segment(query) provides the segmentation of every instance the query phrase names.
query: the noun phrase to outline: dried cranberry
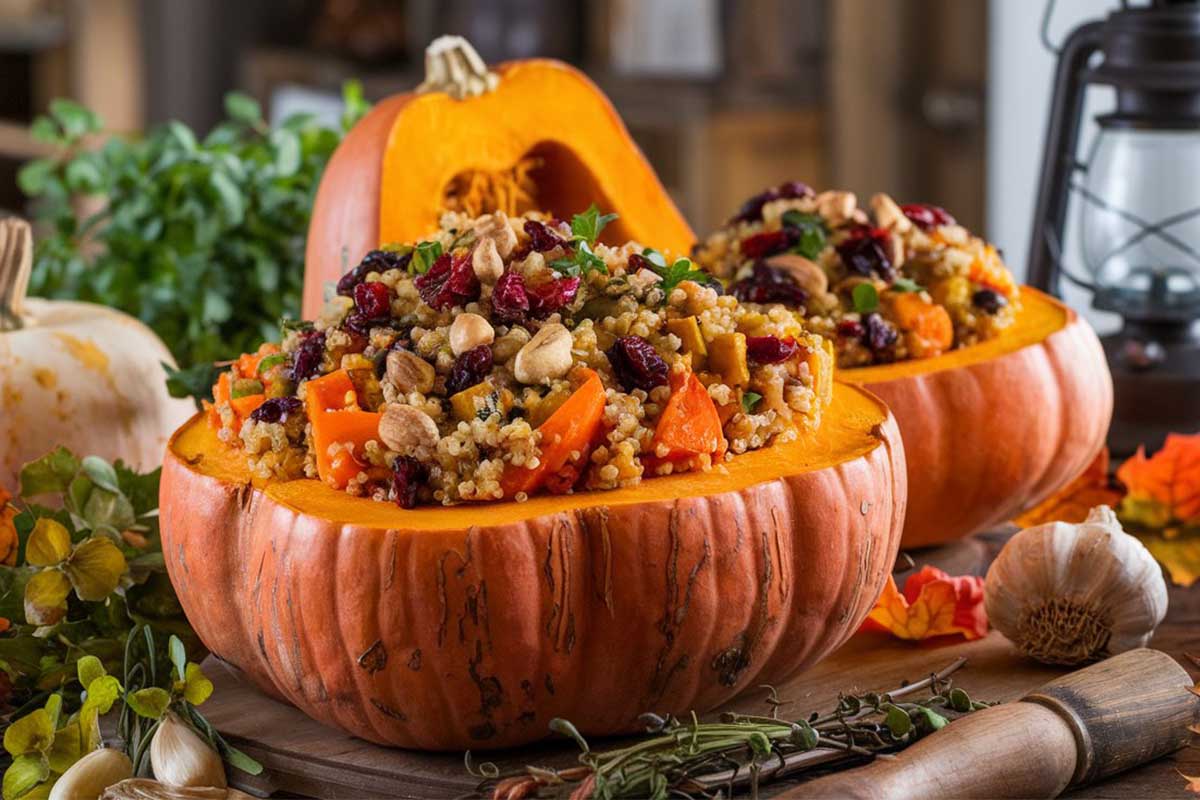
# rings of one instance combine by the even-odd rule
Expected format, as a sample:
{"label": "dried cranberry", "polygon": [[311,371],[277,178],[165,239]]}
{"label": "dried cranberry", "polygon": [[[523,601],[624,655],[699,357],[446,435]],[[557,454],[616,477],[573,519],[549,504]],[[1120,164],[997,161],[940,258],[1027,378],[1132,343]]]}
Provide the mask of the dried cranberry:
{"label": "dried cranberry", "polygon": [[1002,308],[1008,304],[1007,298],[992,289],[983,288],[973,293],[972,298],[972,304],[989,314],[996,314]]}
{"label": "dried cranberry", "polygon": [[455,361],[446,382],[447,392],[452,395],[474,386],[484,380],[492,370],[493,364],[493,355],[489,345],[481,345],[462,353]]}
{"label": "dried cranberry", "polygon": [[646,257],[640,254],[630,254],[628,258],[627,272],[630,274],[635,274],[643,269],[648,270],[652,272],[656,271],[653,263]]}
{"label": "dried cranberry", "polygon": [[895,272],[887,251],[887,244],[890,233],[885,229],[862,226],[855,229],[849,237],[836,247],[837,252],[849,271],[858,275],[869,276],[873,274],[888,282],[894,280]]}
{"label": "dried cranberry", "polygon": [[780,363],[789,359],[798,351],[799,347],[793,338],[789,337],[781,339],[774,336],[762,336],[760,337],[747,337],[746,341],[747,349],[747,356],[751,362],[770,364]]}
{"label": "dried cranberry", "polygon": [[530,249],[539,252],[545,252],[561,246],[565,247],[569,245],[568,241],[563,239],[548,226],[535,220],[527,220],[524,225],[524,232],[530,236]]}
{"label": "dried cranberry", "polygon": [[353,296],[357,312],[365,318],[373,320],[384,319],[390,316],[390,309],[391,291],[385,283],[375,281],[358,284],[353,291]]}
{"label": "dried cranberry", "polygon": [[615,374],[623,387],[628,391],[638,388],[648,391],[658,386],[667,384],[669,367],[651,344],[640,336],[626,336],[618,339],[606,353]]}
{"label": "dried cranberry", "polygon": [[839,322],[836,328],[837,334],[844,337],[853,338],[861,338],[866,331],[860,322],[852,320],[844,320]]}
{"label": "dried cranberry", "polygon": [[792,238],[787,230],[762,232],[743,239],[740,244],[741,255],[749,259],[758,259],[777,254],[786,250],[793,244]]}
{"label": "dried cranberry", "polygon": [[523,277],[519,272],[507,271],[501,275],[494,287],[491,298],[493,315],[498,321],[507,322],[524,322],[530,310],[530,301]]}
{"label": "dried cranberry", "polygon": [[935,205],[923,204],[906,204],[901,206],[901,210],[907,218],[920,228],[924,230],[929,230],[939,226],[956,224],[956,220],[944,209]]}
{"label": "dried cranberry", "polygon": [[789,181],[760,193],[748,199],[740,208],[736,215],[730,219],[729,223],[761,221],[763,207],[768,203],[778,199],[791,199],[804,197],[812,195],[812,189],[804,183],[797,181]]}
{"label": "dried cranberry", "polygon": [[411,260],[411,252],[402,254],[395,251],[381,250],[372,250],[365,255],[360,264],[342,276],[338,281],[336,291],[338,295],[351,296],[356,286],[362,283],[370,272],[382,273],[390,269],[405,269]]}
{"label": "dried cranberry", "polygon": [[412,509],[417,505],[417,497],[420,486],[428,480],[429,474],[428,468],[415,458],[408,456],[398,456],[392,463],[392,490],[395,501],[401,508]]}
{"label": "dried cranberry", "polygon": [[865,329],[865,342],[872,351],[876,352],[884,350],[893,345],[898,337],[897,329],[876,313],[870,313],[865,316],[863,321]]}
{"label": "dried cranberry", "polygon": [[428,305],[438,310],[446,310],[456,305],[462,305],[477,299],[480,293],[480,286],[472,267],[469,255],[463,254],[445,254],[438,258],[426,273],[415,278],[414,283],[423,301]]}
{"label": "dried cranberry", "polygon": [[381,321],[368,318],[358,313],[351,313],[345,319],[342,324],[343,328],[350,333],[352,337],[366,337],[372,328],[378,326]]}
{"label": "dried cranberry", "polygon": [[807,294],[788,273],[762,262],[755,264],[751,275],[733,284],[730,288],[731,294],[741,302],[766,303],[779,303],[792,307],[801,306],[807,299]]}
{"label": "dried cranberry", "polygon": [[526,287],[530,312],[532,316],[539,319],[547,316],[573,301],[578,291],[581,281],[581,277],[565,277]]}
{"label": "dried cranberry", "polygon": [[281,423],[286,422],[289,416],[300,411],[303,403],[296,397],[277,397],[268,399],[264,402],[250,414],[250,419],[260,422],[269,423]]}
{"label": "dried cranberry", "polygon": [[325,333],[321,331],[314,331],[307,334],[301,341],[293,356],[292,372],[291,376],[294,381],[298,381],[310,378],[317,374],[320,370],[325,352]]}

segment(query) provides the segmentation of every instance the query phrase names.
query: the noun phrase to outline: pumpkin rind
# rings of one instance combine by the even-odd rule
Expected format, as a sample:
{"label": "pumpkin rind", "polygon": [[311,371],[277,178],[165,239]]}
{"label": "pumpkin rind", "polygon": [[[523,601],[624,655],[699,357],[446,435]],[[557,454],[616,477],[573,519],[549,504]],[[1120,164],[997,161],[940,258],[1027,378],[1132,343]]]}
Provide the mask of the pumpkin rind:
{"label": "pumpkin rind", "polygon": [[607,242],[637,241],[683,255],[696,239],[605,95],[581,72],[559,61],[532,59],[499,65],[496,90],[458,101],[441,92],[399,94],[381,102],[349,132],[327,165],[316,196],[307,245],[303,316],[313,319],[321,310],[325,285],[359,262],[366,252],[385,243],[415,241],[434,231],[443,208],[443,190],[456,175],[469,169],[490,171],[510,168],[526,155],[539,155],[549,163],[533,177],[540,187],[539,209],[568,219],[594,202],[605,212],[620,215],[601,236]]}
{"label": "pumpkin rind", "polygon": [[865,387],[885,401],[897,419],[906,447],[910,494],[902,547],[917,547],[951,541],[1010,519],[1041,501],[1083,471],[1104,445],[1114,404],[1112,381],[1100,342],[1089,324],[1066,306],[1031,287],[1021,287],[1023,309],[1013,327],[994,340],[935,358],[884,366],[839,371],[838,379]]}
{"label": "pumpkin rind", "polygon": [[194,420],[175,435],[164,465],[160,509],[166,563],[187,616],[207,646],[265,690],[292,703],[313,717],[375,742],[427,749],[492,748],[541,739],[552,717],[567,717],[588,735],[631,731],[643,711],[681,712],[712,709],[748,686],[788,679],[846,641],[869,611],[891,568],[898,546],[906,493],[903,454],[895,422],[875,397],[840,385],[820,433],[735,458],[726,471],[656,478],[617,492],[536,497],[527,502],[404,511],[305,480],[257,489],[204,425]]}

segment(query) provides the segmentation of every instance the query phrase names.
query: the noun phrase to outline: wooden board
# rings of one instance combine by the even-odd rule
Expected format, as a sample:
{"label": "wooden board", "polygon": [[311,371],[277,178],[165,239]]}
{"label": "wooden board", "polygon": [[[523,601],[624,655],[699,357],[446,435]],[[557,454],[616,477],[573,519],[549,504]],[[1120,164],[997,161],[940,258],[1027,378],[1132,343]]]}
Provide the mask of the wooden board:
{"label": "wooden board", "polygon": [[[209,720],[232,741],[265,765],[266,771],[260,778],[236,782],[240,788],[263,797],[273,793],[328,798],[452,798],[471,793],[477,781],[465,772],[461,753],[432,754],[379,747],[318,724],[292,708],[261,695],[228,666],[212,658],[205,665],[217,691],[203,709]],[[1011,701],[1066,670],[1040,665],[1021,657],[1007,640],[995,632],[980,641],[939,646],[905,643],[883,635],[858,635],[830,658],[788,684],[778,687],[780,697],[790,701],[797,715],[832,706],[840,690],[884,690],[921,677],[964,655],[969,663],[956,677],[957,683],[978,699]],[[1099,785],[1069,794],[1080,798],[1179,797],[1186,793],[1176,768],[1188,774],[1200,774],[1200,750],[1192,748]],[[1178,657],[1196,678],[1198,671],[1182,654],[1200,650],[1200,584],[1194,590],[1172,590],[1169,617],[1152,644]],[[528,763],[560,767],[574,763],[574,746],[559,740],[511,751],[477,754],[507,770]],[[939,554],[937,558],[918,557],[918,562],[956,563],[962,573],[980,571],[1001,539],[981,539]],[[743,712],[764,712],[763,691],[749,691],[726,708]]]}

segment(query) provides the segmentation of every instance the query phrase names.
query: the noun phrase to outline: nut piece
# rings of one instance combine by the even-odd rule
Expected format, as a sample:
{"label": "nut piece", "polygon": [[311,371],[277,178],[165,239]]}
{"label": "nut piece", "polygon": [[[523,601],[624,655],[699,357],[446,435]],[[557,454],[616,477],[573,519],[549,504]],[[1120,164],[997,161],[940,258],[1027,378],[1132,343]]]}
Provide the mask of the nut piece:
{"label": "nut piece", "polygon": [[398,349],[390,351],[386,359],[386,376],[399,392],[406,394],[413,391],[428,394],[433,388],[436,373],[434,367],[422,358],[407,350]]}
{"label": "nut piece", "polygon": [[495,240],[488,238],[480,238],[472,254],[472,265],[475,275],[481,283],[489,285],[495,284],[503,273],[504,265]]}
{"label": "nut piece", "polygon": [[378,430],[379,438],[387,448],[405,455],[420,457],[430,455],[437,446],[440,436],[437,426],[433,419],[421,410],[408,405],[392,404],[386,407],[380,419]]}
{"label": "nut piece", "polygon": [[819,193],[815,199],[818,213],[832,224],[836,225],[846,221],[852,217],[857,209],[857,200],[854,193],[846,191],[831,191]]}
{"label": "nut piece", "polygon": [[912,223],[890,196],[884,193],[877,193],[871,199],[870,204],[878,227],[889,229],[899,234],[907,233],[912,227]]}
{"label": "nut piece", "polygon": [[805,292],[809,298],[816,298],[828,291],[828,279],[823,269],[811,260],[800,255],[791,253],[785,253],[767,259],[768,265],[786,272]]}
{"label": "nut piece", "polygon": [[510,225],[506,214],[502,211],[497,211],[492,214],[481,217],[477,222],[474,229],[477,238],[481,240],[486,239],[492,240],[498,253],[502,258],[506,258],[511,254],[517,243],[517,236]]}
{"label": "nut piece", "polygon": [[906,250],[904,240],[894,231],[889,234],[886,248],[888,257],[890,262],[894,268],[898,269],[905,263]]}
{"label": "nut piece", "polygon": [[472,313],[463,313],[455,318],[449,329],[449,341],[452,352],[456,356],[481,345],[490,345],[494,340],[494,330],[491,324],[482,316]]}
{"label": "nut piece", "polygon": [[544,326],[518,352],[513,363],[513,371],[517,380],[524,384],[532,384],[544,382],[565,375],[570,369],[573,363],[572,349],[573,341],[571,334],[562,324],[553,323]]}

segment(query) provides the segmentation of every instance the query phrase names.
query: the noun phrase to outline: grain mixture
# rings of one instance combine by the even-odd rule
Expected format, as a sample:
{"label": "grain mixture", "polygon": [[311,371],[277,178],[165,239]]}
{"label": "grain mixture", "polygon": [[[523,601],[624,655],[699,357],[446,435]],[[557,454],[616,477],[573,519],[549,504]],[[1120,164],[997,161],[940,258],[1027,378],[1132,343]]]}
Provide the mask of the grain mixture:
{"label": "grain mixture", "polygon": [[277,481],[316,476],[341,490],[406,506],[527,498],[534,493],[613,489],[672,472],[713,469],[737,454],[796,437],[796,430],[816,427],[831,396],[833,349],[783,305],[769,300],[742,303],[684,257],[676,259],[632,243],[612,247],[597,241],[607,218],[593,207],[568,223],[535,214],[510,219],[501,213],[474,218],[448,212],[435,236],[423,242],[373,251],[341,279],[318,320],[286,326],[284,340],[238,360],[218,380],[208,418],[226,444],[243,448],[253,474]]}
{"label": "grain mixture", "polygon": [[1013,323],[1019,304],[1018,288],[994,246],[965,230],[941,207],[917,204],[901,206],[884,193],[871,198],[870,211],[860,208],[853,192],[833,191],[817,193],[800,182],[789,182],[750,198],[727,224],[696,247],[693,256],[702,267],[730,283],[730,292],[740,299],[780,302],[804,315],[808,329],[835,342],[838,366],[847,368],[934,356],[993,337]]}

